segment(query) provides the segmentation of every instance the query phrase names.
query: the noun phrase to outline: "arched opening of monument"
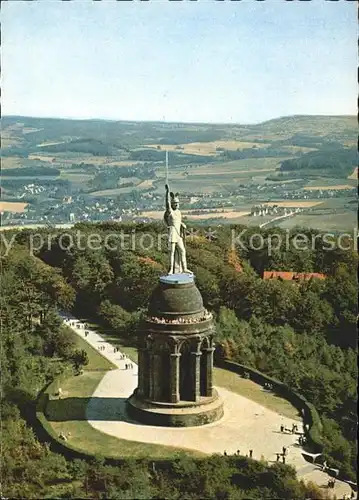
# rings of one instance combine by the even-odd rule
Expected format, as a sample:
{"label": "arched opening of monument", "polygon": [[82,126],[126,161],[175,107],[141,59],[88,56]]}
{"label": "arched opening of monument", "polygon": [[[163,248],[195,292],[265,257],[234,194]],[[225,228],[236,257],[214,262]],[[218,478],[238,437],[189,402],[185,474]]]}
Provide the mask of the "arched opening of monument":
{"label": "arched opening of monument", "polygon": [[179,390],[180,396],[180,400],[189,401],[192,399],[193,391],[192,387],[191,364],[191,352],[189,343],[183,341],[180,351],[181,355],[180,360],[180,385]]}
{"label": "arched opening of monument", "polygon": [[201,348],[200,369],[200,396],[206,396],[207,394],[207,363],[208,361],[207,356],[207,352],[205,349],[209,347],[208,339],[206,338],[205,338],[202,343]]}
{"label": "arched opening of monument", "polygon": [[[142,351],[142,374],[149,373],[150,369],[150,364],[149,353],[147,349]],[[150,379],[148,376],[146,377],[143,376],[142,392],[144,397],[149,397],[150,391]]]}
{"label": "arched opening of monument", "polygon": [[160,401],[169,401],[170,397],[170,360],[168,351],[163,351],[161,355],[160,369],[159,378],[161,388]]}

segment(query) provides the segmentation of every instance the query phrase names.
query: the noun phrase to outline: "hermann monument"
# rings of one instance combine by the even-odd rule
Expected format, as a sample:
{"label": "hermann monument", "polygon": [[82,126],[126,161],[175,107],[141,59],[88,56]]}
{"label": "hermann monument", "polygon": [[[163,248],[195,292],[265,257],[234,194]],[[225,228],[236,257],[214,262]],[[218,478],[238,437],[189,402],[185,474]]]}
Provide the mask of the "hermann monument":
{"label": "hermann monument", "polygon": [[137,420],[150,425],[181,427],[182,426],[198,426],[218,420],[223,414],[223,404],[217,392],[213,387],[213,379],[214,328],[212,316],[204,307],[201,295],[195,284],[193,273],[188,270],[184,240],[184,226],[179,208],[178,194],[174,195],[166,183],[166,210],[164,217],[169,233],[169,270],[167,276],[162,276],[150,299],[147,316],[144,321],[140,333],[140,343],[138,351],[138,386],[128,401],[128,413]]}

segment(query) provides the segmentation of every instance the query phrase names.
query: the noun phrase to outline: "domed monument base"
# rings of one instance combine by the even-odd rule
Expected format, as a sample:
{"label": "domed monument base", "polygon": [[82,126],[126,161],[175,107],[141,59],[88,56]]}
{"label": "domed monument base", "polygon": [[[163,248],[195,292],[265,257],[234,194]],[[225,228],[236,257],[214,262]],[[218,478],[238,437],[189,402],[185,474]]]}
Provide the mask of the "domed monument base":
{"label": "domed monument base", "polygon": [[223,403],[214,389],[212,398],[201,398],[201,401],[195,403],[184,401],[177,403],[154,402],[137,397],[137,389],[128,401],[128,412],[134,419],[142,422],[148,425],[172,427],[187,427],[204,425],[219,420],[223,415]]}
{"label": "domed monument base", "polygon": [[212,316],[203,306],[202,297],[194,282],[194,276],[187,274],[174,274],[159,278],[160,282],[154,291],[150,300],[147,317],[142,328],[139,352],[138,369],[139,381],[138,386],[128,401],[128,412],[133,418],[149,425],[171,426],[175,427],[204,425],[220,419],[223,414],[223,404],[212,384],[213,360],[213,344],[214,328]]}

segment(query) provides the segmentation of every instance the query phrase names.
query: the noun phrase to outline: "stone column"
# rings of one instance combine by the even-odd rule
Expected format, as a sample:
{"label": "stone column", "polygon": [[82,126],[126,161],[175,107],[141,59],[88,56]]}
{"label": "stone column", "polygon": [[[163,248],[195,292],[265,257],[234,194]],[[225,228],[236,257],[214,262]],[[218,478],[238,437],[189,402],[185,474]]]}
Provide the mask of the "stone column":
{"label": "stone column", "polygon": [[155,393],[154,395],[155,386],[156,380],[155,382],[154,365],[154,355],[151,351],[149,354],[149,365],[148,369],[149,383],[149,395],[148,395],[150,400],[154,400]]}
{"label": "stone column", "polygon": [[200,362],[201,352],[199,351],[194,351],[196,352],[191,352],[192,361],[191,365],[192,373],[192,400],[196,402],[200,401]]}
{"label": "stone column", "polygon": [[204,348],[202,349],[203,353],[205,356],[205,367],[206,371],[205,376],[205,396],[209,397],[213,395],[213,355],[215,348],[213,347],[209,347],[211,348]]}
{"label": "stone column", "polygon": [[143,397],[144,395],[144,368],[145,370],[144,363],[144,348],[138,348],[138,388],[137,390],[138,396]]}
{"label": "stone column", "polygon": [[170,353],[170,375],[169,373],[170,379],[170,402],[175,403],[179,402],[180,398],[180,393],[179,389],[180,381],[180,358],[181,354],[177,352],[172,352],[174,353]]}
{"label": "stone column", "polygon": [[152,398],[154,401],[158,401],[161,399],[162,391],[162,383],[160,375],[161,369],[160,370],[161,366],[160,367],[161,361],[161,354],[155,352],[155,353],[152,354],[152,368],[151,372],[152,376]]}
{"label": "stone column", "polygon": [[148,353],[148,349],[145,347],[139,347],[138,350],[138,396],[146,398],[149,396],[149,383],[148,376],[149,378]]}

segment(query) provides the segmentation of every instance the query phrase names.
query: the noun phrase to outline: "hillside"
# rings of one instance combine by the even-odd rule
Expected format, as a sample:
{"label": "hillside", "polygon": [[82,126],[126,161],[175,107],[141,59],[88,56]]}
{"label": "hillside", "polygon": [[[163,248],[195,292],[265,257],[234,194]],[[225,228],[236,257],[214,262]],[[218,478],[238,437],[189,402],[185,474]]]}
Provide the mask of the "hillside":
{"label": "hillside", "polygon": [[301,115],[282,117],[270,120],[251,127],[252,131],[256,131],[270,134],[287,135],[292,135],[300,133],[316,136],[325,136],[330,135],[334,136],[338,134],[346,135],[347,134],[354,135],[357,131],[357,117],[348,115],[339,116]]}
{"label": "hillside", "polygon": [[239,139],[250,138],[271,141],[284,139],[296,134],[303,134],[318,137],[331,137],[337,140],[341,137],[345,141],[355,139],[357,132],[357,120],[355,116],[298,116],[282,117],[254,125],[220,124],[195,124],[156,122],[138,122],[95,120],[74,120],[46,118],[6,116],[1,118],[3,147],[26,146],[30,148],[39,146],[44,147],[44,142],[65,142],[75,139],[95,139],[108,142],[113,147],[113,140],[117,143],[123,141],[133,147],[152,142],[162,141],[163,144],[180,144],[192,142],[207,142],[231,138]]}
{"label": "hillside", "polygon": [[[252,207],[266,203],[293,200],[292,208],[302,207],[302,200],[313,202],[307,206],[317,206],[318,198],[326,203],[326,211],[317,214],[314,209],[293,220],[304,225],[322,225],[323,217],[329,230],[341,227],[340,220],[346,220],[349,226],[354,224],[355,216],[351,202],[355,193],[356,179],[353,171],[357,163],[356,141],[357,123],[355,116],[295,116],[283,117],[254,125],[83,120],[6,116],[2,120],[2,175],[3,199],[8,202],[28,202],[28,209],[22,218],[32,222],[42,221],[58,223],[69,222],[70,213],[77,220],[106,220],[127,214],[138,215],[163,209],[163,191],[166,180],[165,151],[169,151],[169,180],[172,189],[181,193],[187,204],[182,208],[205,209],[219,209],[232,206],[238,214],[237,221],[247,224],[259,223],[253,218],[240,219],[246,214],[251,214]],[[62,203],[64,199],[71,200],[65,207]],[[340,198],[340,204],[330,198]],[[222,223],[227,217],[220,216]]]}

